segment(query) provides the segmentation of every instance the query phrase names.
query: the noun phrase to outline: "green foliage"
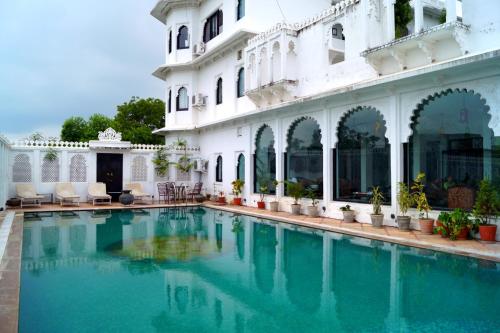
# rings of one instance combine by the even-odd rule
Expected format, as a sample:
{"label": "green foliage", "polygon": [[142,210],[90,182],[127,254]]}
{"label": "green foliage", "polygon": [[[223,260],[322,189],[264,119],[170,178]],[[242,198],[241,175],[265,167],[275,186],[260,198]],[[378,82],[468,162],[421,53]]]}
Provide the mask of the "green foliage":
{"label": "green foliage", "polygon": [[231,231],[234,233],[239,233],[244,231],[244,227],[243,222],[240,215],[235,215],[233,218],[232,223],[232,227]]}
{"label": "green foliage", "polygon": [[97,140],[99,132],[105,131],[108,128],[113,127],[113,119],[101,114],[93,114],[88,119],[86,128],[85,132],[85,136],[83,139],[83,141]]}
{"label": "green foliage", "polygon": [[342,212],[352,211],[351,207],[350,205],[346,205],[339,208]]}
{"label": "green foliage", "polygon": [[479,224],[485,225],[496,219],[499,214],[499,209],[500,203],[497,192],[489,179],[485,179],[480,182],[479,191],[477,192],[475,204],[473,210],[473,214]]}
{"label": "green foliage", "polygon": [[446,23],[446,16],[447,14],[446,9],[442,9],[441,13],[440,14],[438,19],[439,23],[439,24],[443,24]]}
{"label": "green foliage", "polygon": [[54,161],[58,156],[57,151],[53,148],[49,148],[44,157],[45,160],[50,161]]}
{"label": "green foliage", "polygon": [[34,141],[44,141],[45,139],[44,135],[43,134],[39,132],[35,132],[26,138],[27,140]]}
{"label": "green foliage", "polygon": [[425,179],[425,173],[420,172],[415,179],[411,186],[412,194],[412,201],[416,204],[416,208],[419,212],[420,219],[424,217],[424,211],[426,218],[428,218],[428,214],[431,209],[429,205],[424,191],[425,187],[424,183]]}
{"label": "green foliage", "polygon": [[237,197],[239,197],[241,195],[243,187],[245,183],[243,180],[237,179],[233,181],[232,180],[231,186],[232,184],[232,188],[233,194]]}
{"label": "green foliage", "polygon": [[373,210],[373,214],[376,215],[380,215],[381,213],[381,206],[385,199],[383,194],[378,185],[372,189],[372,195],[370,199],[370,204],[372,204]]}
{"label": "green foliage", "polygon": [[187,155],[187,141],[179,138],[176,143],[177,146],[182,148],[183,150],[183,156],[179,158],[178,162],[175,165],[176,168],[182,172],[187,173],[189,173],[194,166],[195,165],[191,161]]}
{"label": "green foliage", "polygon": [[299,182],[284,181],[287,187],[288,193],[294,200],[294,204],[297,205],[299,201],[304,195],[304,190],[303,185]]}
{"label": "green foliage", "polygon": [[151,144],[162,144],[164,139],[160,136],[153,135],[152,131],[162,128],[165,122],[165,103],[159,99],[150,98],[144,99],[136,97],[132,97],[130,101],[118,106],[117,111],[114,121],[114,129],[122,133],[123,140],[134,143]]}
{"label": "green foliage", "polygon": [[408,30],[407,26],[413,18],[413,10],[410,5],[409,0],[396,0],[395,7],[395,37],[400,38],[408,35]]}
{"label": "green foliage", "polygon": [[260,199],[261,202],[263,202],[265,197],[266,196],[264,195],[269,193],[268,181],[267,180],[263,180],[259,185]]}
{"label": "green foliage", "polygon": [[461,231],[465,228],[472,228],[474,223],[471,219],[471,214],[461,209],[456,208],[451,213],[447,212],[441,212],[438,218],[442,225],[437,227],[436,226],[436,230],[441,232],[444,236],[449,236],[451,240],[456,240]]}
{"label": "green foliage", "polygon": [[400,211],[402,214],[402,216],[406,216],[406,214],[411,206],[413,205],[413,200],[412,196],[409,191],[408,186],[403,182],[399,182],[398,185],[398,189],[397,200],[399,207]]}
{"label": "green foliage", "polygon": [[155,157],[152,162],[155,166],[155,170],[157,175],[161,177],[165,177],[168,173],[168,168],[171,163],[170,162],[169,163],[168,156],[165,150],[161,149],[161,150],[156,151]]}
{"label": "green foliage", "polygon": [[87,141],[86,136],[88,125],[87,121],[81,117],[71,117],[64,121],[61,131],[61,140],[63,141],[78,142],[82,142]]}
{"label": "green foliage", "polygon": [[320,202],[317,199],[317,193],[312,188],[308,188],[305,192],[305,196],[310,199],[312,200],[312,206],[316,207],[316,205]]}

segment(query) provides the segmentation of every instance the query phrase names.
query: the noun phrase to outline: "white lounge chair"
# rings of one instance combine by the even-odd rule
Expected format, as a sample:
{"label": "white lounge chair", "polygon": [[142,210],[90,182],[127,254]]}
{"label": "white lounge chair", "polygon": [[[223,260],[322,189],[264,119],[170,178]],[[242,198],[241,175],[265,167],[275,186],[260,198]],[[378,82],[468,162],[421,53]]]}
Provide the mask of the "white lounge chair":
{"label": "white lounge chair", "polygon": [[95,207],[96,204],[111,204],[111,201],[112,197],[106,193],[106,184],[104,183],[91,183],[88,187],[88,201],[92,201],[92,203]]}
{"label": "white lounge chair", "polygon": [[44,199],[45,197],[37,194],[35,189],[33,185],[31,184],[17,184],[16,187],[16,193],[17,197],[21,200],[21,208],[28,205],[30,206],[34,206],[41,207],[41,199]]}
{"label": "white lounge chair", "polygon": [[77,193],[76,195],[73,185],[70,183],[57,183],[56,186],[56,197],[60,202],[61,206],[66,205],[80,205],[80,197]]}
{"label": "white lounge chair", "polygon": [[152,203],[153,199],[153,195],[151,194],[145,193],[143,189],[142,184],[138,183],[132,183],[124,185],[126,190],[131,190],[131,193],[134,197],[134,203],[136,199],[142,202],[145,202],[145,199],[149,199]]}

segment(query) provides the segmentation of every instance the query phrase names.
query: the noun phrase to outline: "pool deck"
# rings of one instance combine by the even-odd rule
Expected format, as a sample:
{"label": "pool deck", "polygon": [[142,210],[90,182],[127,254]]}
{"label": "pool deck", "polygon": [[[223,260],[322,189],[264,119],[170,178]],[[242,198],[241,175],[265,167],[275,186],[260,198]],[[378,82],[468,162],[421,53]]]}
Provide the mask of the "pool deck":
{"label": "pool deck", "polygon": [[[492,243],[484,243],[477,240],[453,241],[441,237],[437,235],[424,235],[418,231],[402,232],[398,228],[386,226],[380,229],[374,228],[369,224],[357,223],[345,223],[336,219],[321,217],[313,218],[302,215],[298,216],[283,212],[272,212],[251,207],[226,205],[217,205],[206,201],[202,206],[218,209],[229,212],[249,215],[258,218],[268,219],[301,226],[315,228],[338,233],[400,244],[404,245],[493,261],[500,264],[500,242]],[[168,205],[155,202],[150,204],[138,204],[128,207],[124,207],[117,203],[105,206],[94,206],[82,203],[80,207],[72,206],[48,205],[19,209],[12,209],[5,212],[0,212],[0,333],[16,333],[18,329],[19,295],[20,285],[20,271],[24,213],[33,212],[79,211],[99,209],[103,210],[132,208],[137,209],[195,206],[199,204],[189,204]]]}

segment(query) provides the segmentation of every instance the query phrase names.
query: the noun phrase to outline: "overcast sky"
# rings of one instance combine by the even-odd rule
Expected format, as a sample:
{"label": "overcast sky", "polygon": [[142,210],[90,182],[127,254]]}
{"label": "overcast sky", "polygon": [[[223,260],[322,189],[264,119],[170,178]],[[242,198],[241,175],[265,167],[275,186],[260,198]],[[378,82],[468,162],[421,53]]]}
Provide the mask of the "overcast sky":
{"label": "overcast sky", "polygon": [[94,112],[113,116],[117,105],[129,100],[131,96],[164,98],[162,82],[151,75],[155,68],[163,63],[165,41],[162,24],[148,14],[157,0],[0,0],[0,133],[12,139],[38,131],[49,136],[58,136],[63,120],[74,115],[86,117]]}

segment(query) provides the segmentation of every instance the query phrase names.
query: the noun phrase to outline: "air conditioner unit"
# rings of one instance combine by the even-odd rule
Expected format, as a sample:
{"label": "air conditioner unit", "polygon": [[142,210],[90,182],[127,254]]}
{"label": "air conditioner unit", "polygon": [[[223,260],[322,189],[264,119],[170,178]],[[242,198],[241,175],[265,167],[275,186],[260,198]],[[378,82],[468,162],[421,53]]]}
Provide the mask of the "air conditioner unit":
{"label": "air conditioner unit", "polygon": [[200,93],[196,94],[195,93],[192,97],[192,105],[195,107],[202,107],[206,106],[206,96]]}
{"label": "air conditioner unit", "polygon": [[194,45],[193,48],[193,55],[196,56],[200,56],[205,53],[206,49],[206,46],[204,42],[200,42],[200,43]]}
{"label": "air conditioner unit", "polygon": [[198,159],[200,158],[193,160],[193,169],[195,170],[193,171],[206,173],[208,170],[208,160]]}

